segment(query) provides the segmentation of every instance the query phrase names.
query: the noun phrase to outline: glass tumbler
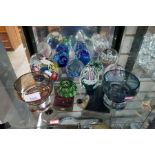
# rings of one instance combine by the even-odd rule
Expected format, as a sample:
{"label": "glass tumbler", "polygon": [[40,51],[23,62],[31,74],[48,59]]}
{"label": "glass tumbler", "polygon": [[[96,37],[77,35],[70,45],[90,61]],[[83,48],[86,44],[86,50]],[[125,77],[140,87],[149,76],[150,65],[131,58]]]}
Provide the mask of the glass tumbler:
{"label": "glass tumbler", "polygon": [[117,110],[124,109],[126,105],[127,102],[126,101],[131,99],[138,93],[140,85],[140,82],[136,76],[131,73],[124,70],[116,69],[114,70],[110,70],[108,71],[104,74],[102,84],[104,93],[104,97],[105,105],[106,105],[110,108],[117,109]]}
{"label": "glass tumbler", "polygon": [[50,77],[45,74],[42,74],[38,72],[31,72],[23,75],[16,80],[14,84],[14,87],[20,100],[24,101],[29,107],[31,111],[40,111],[44,110],[48,108],[51,102],[50,100],[50,96],[53,88],[52,86],[53,86],[52,82],[50,81]]}

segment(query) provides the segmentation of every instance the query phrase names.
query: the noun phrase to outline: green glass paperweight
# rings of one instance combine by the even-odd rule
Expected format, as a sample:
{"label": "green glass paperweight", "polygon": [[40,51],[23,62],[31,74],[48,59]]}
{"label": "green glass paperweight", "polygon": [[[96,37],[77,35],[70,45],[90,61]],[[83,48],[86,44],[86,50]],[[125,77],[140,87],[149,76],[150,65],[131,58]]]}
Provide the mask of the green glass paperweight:
{"label": "green glass paperweight", "polygon": [[75,96],[77,91],[77,87],[75,83],[73,81],[69,80],[64,80],[60,81],[60,83],[57,89],[57,93],[61,96],[67,98],[74,97]]}

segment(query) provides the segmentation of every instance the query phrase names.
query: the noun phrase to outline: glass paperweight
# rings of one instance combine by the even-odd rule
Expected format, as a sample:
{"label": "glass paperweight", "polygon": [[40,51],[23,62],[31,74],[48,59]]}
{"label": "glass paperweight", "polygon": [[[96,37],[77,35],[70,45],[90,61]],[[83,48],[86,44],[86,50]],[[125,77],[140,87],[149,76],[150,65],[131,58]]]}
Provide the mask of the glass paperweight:
{"label": "glass paperweight", "polygon": [[72,36],[65,37],[67,36],[63,37],[63,38],[61,42],[63,44],[64,44],[70,48],[73,47],[76,41],[74,36],[70,35]]}
{"label": "glass paperweight", "polygon": [[27,103],[28,104],[31,111],[44,110],[49,106],[51,102],[50,101],[50,97],[53,87],[51,82],[49,76],[45,75],[47,74],[42,74],[38,72],[31,72],[23,75],[16,80],[14,84],[14,87],[17,93],[19,99]]}
{"label": "glass paperweight", "polygon": [[92,93],[93,95],[94,91],[96,88],[98,84],[99,80],[99,76],[94,66],[90,66],[89,65],[85,66],[81,72],[80,77],[80,82],[82,86],[86,89],[87,94],[91,95]]}
{"label": "glass paperweight", "polygon": [[125,101],[133,99],[134,96],[138,93],[140,85],[140,82],[136,76],[131,73],[124,70],[114,69],[116,70],[110,70],[104,74],[102,83],[104,94],[105,92],[104,96],[105,106],[106,104],[109,108],[118,109],[116,110],[124,109],[126,105],[127,102]]}
{"label": "glass paperweight", "polygon": [[48,59],[45,59],[41,60],[41,61],[44,66],[40,68],[40,72],[43,73],[48,74],[46,75],[50,76],[50,79],[56,81],[58,78],[59,71],[58,66],[55,62],[47,60]]}
{"label": "glass paperweight", "polygon": [[77,55],[76,55],[79,60],[85,65],[87,65],[89,63],[90,59],[90,55],[88,51],[86,50],[78,50]]}
{"label": "glass paperweight", "polygon": [[85,41],[88,37],[86,35],[83,30],[79,30],[75,36],[75,39],[78,41],[86,42]]}
{"label": "glass paperweight", "polygon": [[39,54],[47,58],[49,58],[51,55],[52,54],[50,46],[45,42],[40,42],[37,46],[37,50]]}
{"label": "glass paperweight", "polygon": [[57,63],[59,67],[66,67],[69,60],[69,55],[67,53],[63,52],[64,53],[56,53],[53,58],[53,60]]}
{"label": "glass paperweight", "polygon": [[58,32],[51,32],[53,33],[49,33],[47,37],[47,43],[50,45],[51,49],[55,49],[58,44],[59,44],[62,39],[62,35]]}
{"label": "glass paperweight", "polygon": [[75,83],[73,81],[69,80],[61,80],[59,85],[57,89],[57,91],[59,95],[67,98],[72,97],[74,97],[76,95],[77,87]]}
{"label": "glass paperweight", "polygon": [[89,52],[87,46],[85,42],[77,41],[75,45],[75,53],[77,58],[85,65],[87,65],[89,62],[91,58],[90,54],[90,50]]}
{"label": "glass paperweight", "polygon": [[56,50],[56,52],[61,53],[65,53],[63,52],[68,53],[69,51],[69,49],[67,45],[65,44],[60,43],[62,44],[57,45]]}
{"label": "glass paperweight", "polygon": [[88,65],[93,66],[94,66],[95,69],[98,74],[102,74],[104,69],[103,64],[98,60],[91,60],[88,64]]}
{"label": "glass paperweight", "polygon": [[72,60],[71,60],[67,66],[67,76],[70,77],[74,78],[75,77],[79,77],[82,69],[83,69],[84,65],[82,64],[83,63],[76,59]]}
{"label": "glass paperweight", "polygon": [[99,55],[100,59],[105,67],[106,67],[111,64],[116,64],[118,59],[118,55],[116,50],[112,49],[107,49],[105,50],[99,53],[101,54]]}
{"label": "glass paperweight", "polygon": [[54,105],[55,107],[59,107],[61,111],[62,110],[66,110],[66,108],[71,109],[72,111],[74,100],[74,96],[75,96],[77,91],[77,87],[75,83],[73,81],[69,80],[64,80],[60,81],[60,82],[57,88],[56,87],[55,96]]}
{"label": "glass paperweight", "polygon": [[63,37],[63,39],[61,43],[62,44],[66,45],[68,49],[69,52],[66,53],[69,53],[69,59],[71,60],[75,59],[75,57],[74,46],[76,41],[74,37],[75,36],[69,36],[67,37]]}
{"label": "glass paperweight", "polygon": [[30,60],[30,64],[31,72],[39,72],[41,68],[43,65],[41,61],[41,60],[45,58],[41,55],[39,54],[35,54],[31,56]]}
{"label": "glass paperweight", "polygon": [[77,41],[75,45],[75,52],[79,51],[80,50],[87,50],[87,46],[86,46],[85,42],[79,41]]}
{"label": "glass paperweight", "polygon": [[105,50],[110,48],[110,45],[106,37],[104,37],[98,34],[93,34],[93,37],[92,35],[91,39],[93,43],[94,48],[97,53],[99,53]]}

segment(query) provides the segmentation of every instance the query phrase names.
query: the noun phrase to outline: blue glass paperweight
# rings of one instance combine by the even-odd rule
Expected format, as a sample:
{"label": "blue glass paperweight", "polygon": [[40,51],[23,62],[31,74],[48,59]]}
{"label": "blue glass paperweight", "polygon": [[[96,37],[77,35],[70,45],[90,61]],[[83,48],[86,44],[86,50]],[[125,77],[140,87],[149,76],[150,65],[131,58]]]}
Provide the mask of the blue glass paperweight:
{"label": "blue glass paperweight", "polygon": [[75,77],[79,77],[82,69],[84,67],[83,63],[78,60],[79,59],[73,59],[75,60],[71,60],[67,66],[67,76],[70,77],[74,78]]}
{"label": "blue glass paperweight", "polygon": [[58,53],[54,55],[53,60],[57,63],[59,67],[66,67],[69,60],[69,57],[67,53],[63,52],[64,53]]}
{"label": "blue glass paperweight", "polygon": [[51,49],[55,49],[62,39],[62,35],[58,32],[51,32],[53,33],[49,33],[47,37],[47,43],[50,45]]}
{"label": "blue glass paperweight", "polygon": [[49,44],[52,49],[55,49],[59,42],[58,40],[54,39],[49,39],[47,43]]}
{"label": "blue glass paperweight", "polygon": [[88,51],[86,50],[79,50],[77,53],[77,58],[85,65],[87,65],[89,63],[90,59],[90,55]]}
{"label": "blue glass paperweight", "polygon": [[66,53],[70,52],[69,51],[69,49],[67,45],[63,44],[59,44],[58,46],[57,44],[56,51],[56,52],[61,53],[65,52]]}
{"label": "blue glass paperweight", "polygon": [[75,45],[75,52],[78,52],[80,50],[86,50],[87,48],[86,44],[84,42],[78,41],[77,41]]}

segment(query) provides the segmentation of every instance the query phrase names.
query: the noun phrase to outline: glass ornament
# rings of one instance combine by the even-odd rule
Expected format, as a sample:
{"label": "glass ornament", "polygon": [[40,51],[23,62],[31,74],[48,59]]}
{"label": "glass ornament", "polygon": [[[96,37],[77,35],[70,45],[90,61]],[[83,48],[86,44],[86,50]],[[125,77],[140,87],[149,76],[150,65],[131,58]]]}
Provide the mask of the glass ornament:
{"label": "glass ornament", "polygon": [[80,77],[80,82],[81,86],[83,86],[86,90],[88,95],[89,94],[93,94],[94,92],[94,91],[98,85],[99,79],[99,75],[96,70],[94,66],[90,66],[88,65],[86,66],[85,66],[81,72]]}
{"label": "glass ornament", "polygon": [[37,50],[39,54],[47,58],[49,58],[51,55],[52,54],[50,46],[45,42],[40,42],[37,46]]}
{"label": "glass ornament", "polygon": [[84,65],[82,64],[83,63],[76,59],[72,60],[71,60],[67,66],[67,76],[70,77],[74,78],[75,77],[79,77],[82,69],[83,69]]}
{"label": "glass ornament", "polygon": [[55,49],[62,39],[62,35],[58,32],[52,32],[48,34],[47,39],[46,39],[48,44],[50,45],[51,49]]}

